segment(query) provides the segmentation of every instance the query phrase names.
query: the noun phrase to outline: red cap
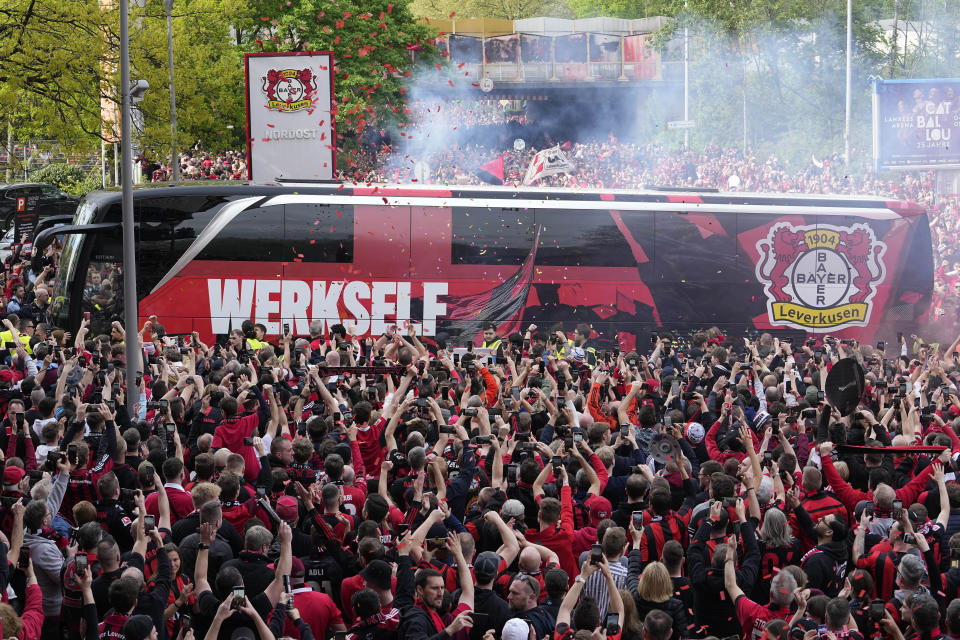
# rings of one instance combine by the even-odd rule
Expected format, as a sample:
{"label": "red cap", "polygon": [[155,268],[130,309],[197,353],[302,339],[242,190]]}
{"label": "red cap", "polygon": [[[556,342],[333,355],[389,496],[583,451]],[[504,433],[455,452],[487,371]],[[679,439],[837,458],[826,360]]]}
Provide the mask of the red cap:
{"label": "red cap", "polygon": [[646,380],[647,385],[650,390],[655,392],[658,391],[660,384],[656,379],[651,378]]}
{"label": "red cap", "polygon": [[276,511],[278,516],[283,520],[288,522],[297,520],[299,515],[297,499],[291,496],[282,496],[277,500]]}
{"label": "red cap", "polygon": [[3,472],[3,483],[7,485],[16,485],[28,474],[22,469],[15,466],[7,466]]}
{"label": "red cap", "polygon": [[602,497],[596,497],[590,501],[589,514],[589,525],[596,528],[602,520],[610,518],[612,510],[611,502],[607,499]]}

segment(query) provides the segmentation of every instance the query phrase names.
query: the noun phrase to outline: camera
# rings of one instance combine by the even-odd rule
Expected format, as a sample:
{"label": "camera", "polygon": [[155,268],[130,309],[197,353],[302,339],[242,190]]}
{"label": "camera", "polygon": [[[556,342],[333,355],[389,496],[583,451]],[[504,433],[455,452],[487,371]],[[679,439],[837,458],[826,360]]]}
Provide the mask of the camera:
{"label": "camera", "polygon": [[463,415],[469,417],[477,417],[478,413],[478,409],[474,407],[475,408],[467,408],[463,410]]}
{"label": "camera", "polygon": [[472,443],[477,445],[490,444],[493,436],[487,435],[484,436],[476,436],[472,439]]}

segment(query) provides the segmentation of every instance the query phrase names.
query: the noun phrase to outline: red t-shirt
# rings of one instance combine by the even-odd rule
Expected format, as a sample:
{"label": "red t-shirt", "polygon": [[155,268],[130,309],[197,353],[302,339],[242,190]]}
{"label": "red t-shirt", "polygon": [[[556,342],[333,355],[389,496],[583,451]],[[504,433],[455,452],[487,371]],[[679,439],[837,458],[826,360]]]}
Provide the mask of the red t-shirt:
{"label": "red t-shirt", "polygon": [[[343,621],[339,610],[331,598],[325,593],[316,592],[309,588],[303,587],[293,590],[294,604],[300,613],[302,619],[309,625],[316,638],[323,638],[327,636],[327,630],[330,625],[342,625]],[[288,618],[284,626],[284,635],[297,639],[300,638],[298,627]]]}
{"label": "red t-shirt", "polygon": [[370,425],[358,428],[357,437],[357,442],[361,455],[366,473],[379,475],[380,464],[383,462],[384,454],[383,447],[379,444],[380,437],[387,423],[385,417],[380,417],[376,422]]}
{"label": "red t-shirt", "polygon": [[736,611],[743,633],[743,640],[759,640],[764,637],[767,623],[776,619],[788,620],[791,614],[789,607],[772,609],[771,605],[761,606],[744,595],[740,595],[736,601]]}

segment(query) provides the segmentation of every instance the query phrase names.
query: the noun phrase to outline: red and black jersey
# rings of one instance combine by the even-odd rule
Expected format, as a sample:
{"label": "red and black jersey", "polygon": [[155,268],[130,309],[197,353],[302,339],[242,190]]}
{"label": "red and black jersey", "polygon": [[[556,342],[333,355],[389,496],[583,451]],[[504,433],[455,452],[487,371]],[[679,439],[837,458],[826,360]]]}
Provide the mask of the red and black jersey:
{"label": "red and black jersey", "polygon": [[[821,519],[833,513],[844,522],[849,524],[849,513],[845,505],[833,495],[821,491],[808,494],[801,502],[801,506],[806,510],[815,525]],[[808,538],[799,526],[795,514],[791,513],[789,517],[790,524],[794,531],[799,533],[799,537],[805,549],[815,547],[818,541]]]}
{"label": "red and black jersey", "polygon": [[315,468],[308,464],[304,465],[295,463],[285,469],[291,482],[300,482],[304,487],[308,487],[313,484],[320,481],[320,473]]}
{"label": "red and black jersey", "polygon": [[123,627],[130,616],[117,613],[112,613],[105,618],[99,625],[98,630],[100,640],[125,640],[126,636],[122,632]]}
{"label": "red and black jersey", "polygon": [[676,540],[686,549],[688,545],[687,525],[682,518],[671,513],[663,516],[654,516],[649,524],[644,527],[641,535],[640,548],[643,564],[659,560],[663,547],[667,541]]}
{"label": "red and black jersey", "polygon": [[893,596],[896,586],[897,568],[901,559],[906,553],[891,551],[880,551],[864,557],[858,558],[857,567],[866,570],[873,576],[875,584],[875,590],[877,597],[888,602]]}

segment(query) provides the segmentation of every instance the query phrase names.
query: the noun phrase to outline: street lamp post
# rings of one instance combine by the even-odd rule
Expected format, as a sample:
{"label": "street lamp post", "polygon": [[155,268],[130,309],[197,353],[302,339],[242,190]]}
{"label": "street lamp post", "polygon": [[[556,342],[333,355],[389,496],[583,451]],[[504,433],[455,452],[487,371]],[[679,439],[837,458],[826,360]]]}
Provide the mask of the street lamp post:
{"label": "street lamp post", "polygon": [[133,417],[133,405],[139,398],[136,382],[137,370],[141,368],[141,357],[139,343],[137,339],[138,306],[136,282],[136,263],[133,206],[132,177],[133,166],[132,137],[132,89],[130,81],[129,22],[129,0],[120,0],[121,93],[122,107],[121,129],[122,179],[123,282],[124,316],[126,368],[127,408],[129,415]]}
{"label": "street lamp post", "polygon": [[846,61],[845,120],[844,135],[845,161],[848,166],[850,162],[851,126],[852,94],[852,0],[847,0],[846,31]]}
{"label": "street lamp post", "polygon": [[164,0],[166,12],[167,28],[169,80],[170,116],[171,126],[171,156],[172,178],[172,182],[178,182],[180,177],[179,162],[176,139],[177,135],[176,102],[174,74],[174,64],[172,18],[172,12],[174,0]]}

